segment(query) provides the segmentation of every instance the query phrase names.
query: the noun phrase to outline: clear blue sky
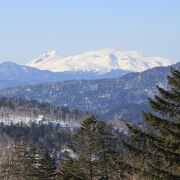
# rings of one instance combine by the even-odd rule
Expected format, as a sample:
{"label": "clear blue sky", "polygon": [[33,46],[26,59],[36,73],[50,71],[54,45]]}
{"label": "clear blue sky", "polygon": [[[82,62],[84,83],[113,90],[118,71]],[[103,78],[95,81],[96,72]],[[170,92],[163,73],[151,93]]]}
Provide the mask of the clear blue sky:
{"label": "clear blue sky", "polygon": [[136,50],[141,51],[146,55],[157,55],[172,58],[176,60],[180,60],[180,0],[5,0],[0,2],[0,62],[7,60],[10,60],[19,63],[24,63],[48,50],[54,49],[58,51],[58,53],[64,56],[72,55],[86,51],[101,48],[114,47],[123,50]]}

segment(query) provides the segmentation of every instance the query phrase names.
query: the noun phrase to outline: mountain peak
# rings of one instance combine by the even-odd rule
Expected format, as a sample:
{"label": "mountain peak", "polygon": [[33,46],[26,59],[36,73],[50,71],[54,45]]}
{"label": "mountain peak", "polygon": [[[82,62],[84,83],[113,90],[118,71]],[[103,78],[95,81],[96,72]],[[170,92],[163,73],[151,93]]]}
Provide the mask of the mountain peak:
{"label": "mountain peak", "polygon": [[131,72],[140,72],[145,70],[151,68],[158,66],[165,66],[173,64],[172,60],[165,58],[153,56],[151,57],[144,56],[143,53],[136,51],[121,51],[117,49],[113,48],[105,48],[107,49],[102,49],[91,51],[76,55],[63,58],[57,55],[56,51],[52,50],[33,60],[29,63],[26,65],[38,68],[44,70],[48,70],[56,72],[67,72],[65,71],[72,72],[76,71],[91,72],[106,73],[111,71],[113,70],[117,70]]}
{"label": "mountain peak", "polygon": [[[46,52],[37,58],[34,59],[26,65],[30,66],[35,67],[35,65],[39,65],[38,66],[42,64],[47,64],[45,63],[56,61],[54,60],[59,60],[60,58],[60,56],[58,56],[56,51],[54,50],[50,50]],[[39,69],[41,69],[40,67]]]}
{"label": "mountain peak", "polygon": [[4,64],[17,64],[12,61],[5,61],[1,63],[1,65]]}
{"label": "mountain peak", "polygon": [[2,62],[0,65],[2,67],[11,67],[20,66],[14,62],[10,61],[4,61],[6,62]]}

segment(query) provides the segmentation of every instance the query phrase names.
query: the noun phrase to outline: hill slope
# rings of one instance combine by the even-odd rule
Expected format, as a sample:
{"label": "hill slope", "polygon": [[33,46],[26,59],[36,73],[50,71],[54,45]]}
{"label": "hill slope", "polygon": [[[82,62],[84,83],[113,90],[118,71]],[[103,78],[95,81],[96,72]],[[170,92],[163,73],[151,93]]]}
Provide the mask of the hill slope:
{"label": "hill slope", "polygon": [[19,65],[15,63],[11,62],[5,62],[1,64],[0,65],[0,89],[10,87],[29,85],[33,85],[42,83],[47,82],[51,82],[60,80],[60,78],[58,75],[58,74],[48,71],[44,71],[34,68],[22,65]]}
{"label": "hill slope", "polygon": [[[35,99],[41,101],[48,102],[55,105],[66,105],[70,107],[76,108],[80,110],[91,112],[99,116],[100,118],[108,120],[111,119],[125,119],[131,121],[141,121],[141,111],[148,109],[147,101],[147,97],[150,96],[152,97],[155,92],[156,94],[156,85],[167,87],[166,77],[170,71],[170,67],[158,67],[139,73],[131,73],[119,78],[111,79],[95,80],[87,81],[89,80],[66,81],[65,82],[53,83],[35,86],[28,86],[24,88],[16,88],[4,90],[0,91],[0,94],[6,96],[14,96],[29,99]],[[173,66],[180,66],[180,63],[178,63]]]}
{"label": "hill slope", "polygon": [[0,89],[8,88],[13,87],[29,85],[33,85],[50,82],[55,82],[67,80],[78,79],[96,79],[107,78],[118,77],[123,75],[123,73],[118,71],[113,71],[106,73],[102,74],[98,74],[93,72],[53,72],[45,70],[41,70],[36,68],[31,67],[17,64],[12,62],[5,62],[1,64],[0,65]]}
{"label": "hill slope", "polygon": [[0,122],[4,122],[6,124],[14,123],[14,124],[22,122],[26,124],[30,122],[42,120],[42,118],[44,118],[48,121],[55,121],[60,122],[58,121],[69,122],[67,123],[72,122],[72,123],[81,121],[87,114],[68,107],[59,107],[53,106],[47,103],[40,103],[34,100],[27,100],[16,98],[12,98],[0,97]]}

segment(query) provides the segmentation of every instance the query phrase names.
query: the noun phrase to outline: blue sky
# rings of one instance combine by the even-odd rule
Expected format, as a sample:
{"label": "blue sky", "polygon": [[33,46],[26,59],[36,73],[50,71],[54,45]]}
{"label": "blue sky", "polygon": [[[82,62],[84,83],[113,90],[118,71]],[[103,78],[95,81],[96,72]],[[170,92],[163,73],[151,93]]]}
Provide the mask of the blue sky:
{"label": "blue sky", "polygon": [[141,51],[146,55],[157,55],[171,58],[175,60],[180,60],[180,0],[103,0],[31,0],[27,1],[23,0],[5,0],[0,2],[0,62],[10,60],[19,63],[25,63],[35,57],[48,50],[55,49],[60,55],[65,56],[72,55],[89,50],[104,48],[113,47],[123,50],[134,50]]}

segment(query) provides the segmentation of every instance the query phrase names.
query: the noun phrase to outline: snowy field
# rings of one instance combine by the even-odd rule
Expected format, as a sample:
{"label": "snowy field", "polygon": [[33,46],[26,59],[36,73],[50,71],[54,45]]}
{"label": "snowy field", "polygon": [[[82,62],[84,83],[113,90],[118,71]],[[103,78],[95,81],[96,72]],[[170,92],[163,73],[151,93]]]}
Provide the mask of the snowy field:
{"label": "snowy field", "polygon": [[81,125],[77,122],[73,122],[69,120],[47,120],[42,116],[44,115],[40,115],[37,117],[31,117],[15,115],[7,114],[9,115],[0,116],[0,123],[4,123],[5,125],[9,125],[13,123],[14,124],[22,123],[28,125],[29,125],[33,122],[36,122],[38,124],[46,124],[53,123],[51,124],[55,125],[59,124],[61,127],[66,128],[77,128]]}

